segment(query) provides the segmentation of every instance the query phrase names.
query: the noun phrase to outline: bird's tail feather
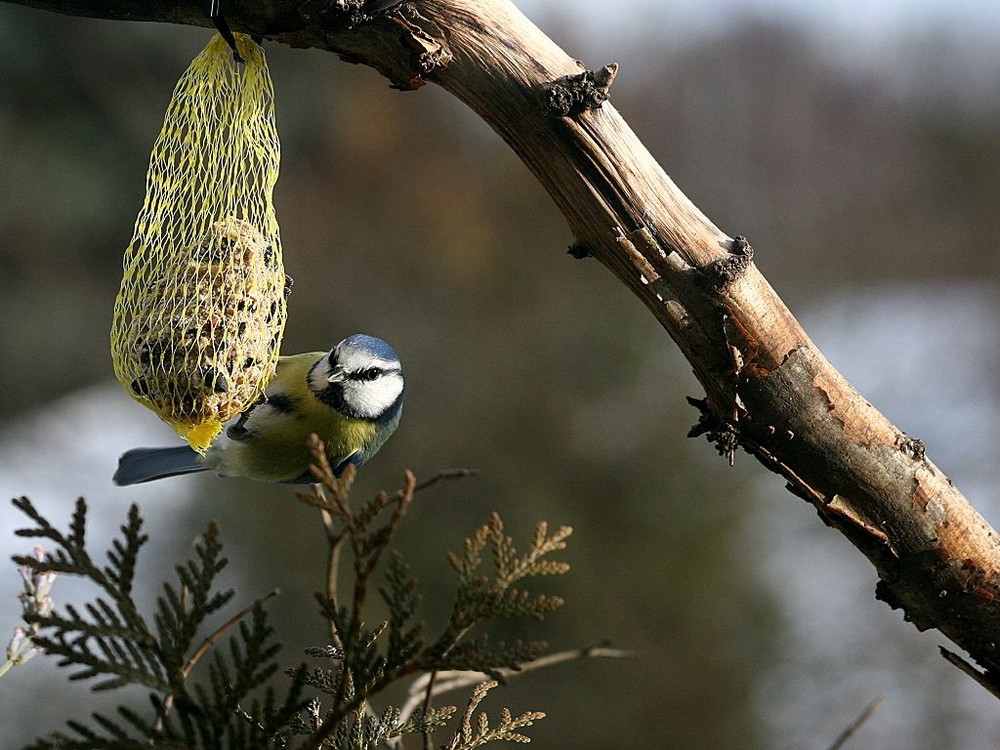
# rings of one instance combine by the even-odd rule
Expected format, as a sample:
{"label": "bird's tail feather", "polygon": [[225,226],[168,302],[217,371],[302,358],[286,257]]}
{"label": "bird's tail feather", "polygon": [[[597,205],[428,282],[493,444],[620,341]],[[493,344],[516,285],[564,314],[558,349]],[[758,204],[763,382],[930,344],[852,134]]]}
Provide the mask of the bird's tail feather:
{"label": "bird's tail feather", "polygon": [[163,478],[206,470],[200,462],[200,455],[188,446],[178,446],[163,448],[137,448],[127,451],[120,457],[118,467],[113,477],[114,484],[121,486],[137,484]]}

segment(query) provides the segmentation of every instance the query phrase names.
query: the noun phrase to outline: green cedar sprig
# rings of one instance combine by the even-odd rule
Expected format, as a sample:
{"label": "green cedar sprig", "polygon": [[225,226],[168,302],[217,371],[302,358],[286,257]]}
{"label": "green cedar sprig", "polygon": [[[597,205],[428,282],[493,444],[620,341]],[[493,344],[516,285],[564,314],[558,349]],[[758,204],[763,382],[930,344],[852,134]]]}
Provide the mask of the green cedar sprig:
{"label": "green cedar sprig", "polygon": [[[100,566],[89,553],[86,543],[87,506],[78,499],[66,534],[55,527],[23,496],[13,502],[35,525],[15,532],[18,536],[48,539],[56,548],[44,556],[14,556],[14,560],[37,576],[51,573],[78,576],[96,584],[102,593],[79,608],[69,604],[61,611],[25,613],[25,619],[39,631],[32,639],[41,650],[59,656],[59,665],[72,668],[71,679],[95,679],[94,690],[108,690],[136,683],[151,688],[152,713],[121,706],[114,716],[93,713],[90,724],[70,719],[67,733],[55,733],[30,745],[31,750],[137,750],[149,748],[196,750],[223,749],[260,750],[282,747],[284,729],[303,707],[304,668],[292,671],[292,680],[282,700],[269,687],[262,700],[249,697],[279,669],[275,659],[278,650],[262,604],[265,597],[253,603],[206,637],[202,637],[205,621],[233,599],[233,591],[215,591],[216,578],[227,564],[217,526],[211,523],[194,548],[196,558],[176,567],[177,583],[165,582],[151,618],[142,614],[132,596],[139,555],[149,537],[141,531],[143,522],[136,505],[132,507],[105,557],[108,563]],[[195,683],[189,679],[200,658],[212,652],[206,683]],[[225,649],[213,649],[225,633],[236,625]]]}
{"label": "green cedar sprig", "polygon": [[[537,658],[547,645],[540,642],[493,642],[487,633],[469,634],[478,624],[500,618],[531,618],[541,620],[564,603],[561,597],[532,593],[520,585],[525,578],[566,573],[569,564],[549,559],[550,554],[563,550],[572,529],[562,526],[550,535],[546,523],[538,524],[529,551],[520,554],[497,513],[464,543],[462,553],[449,553],[449,562],[458,575],[456,598],[447,624],[436,638],[427,643],[423,623],[417,619],[420,598],[415,580],[399,553],[390,554],[379,592],[389,611],[386,621],[368,626],[363,615],[368,590],[418,487],[412,473],[406,472],[403,489],[392,495],[383,493],[353,509],[351,502],[354,468],[349,466],[339,478],[334,476],[319,440],[313,442],[313,472],[319,482],[308,492],[298,492],[299,499],[323,512],[331,551],[327,592],[316,595],[322,613],[331,625],[333,644],[308,650],[308,654],[326,659],[329,666],[312,669],[307,678],[309,685],[325,694],[330,702],[325,712],[317,702],[295,725],[294,732],[310,736],[303,748],[367,748],[424,724],[423,733],[447,719],[456,708],[432,709],[429,698],[421,713],[404,717],[387,710],[377,714],[368,705],[369,698],[399,679],[422,672],[459,669],[495,675]],[[351,552],[352,596],[339,597],[340,553],[343,548]],[[462,740],[477,746],[514,730],[508,713],[498,734],[477,732]],[[491,573],[483,563],[487,556],[492,562]]]}

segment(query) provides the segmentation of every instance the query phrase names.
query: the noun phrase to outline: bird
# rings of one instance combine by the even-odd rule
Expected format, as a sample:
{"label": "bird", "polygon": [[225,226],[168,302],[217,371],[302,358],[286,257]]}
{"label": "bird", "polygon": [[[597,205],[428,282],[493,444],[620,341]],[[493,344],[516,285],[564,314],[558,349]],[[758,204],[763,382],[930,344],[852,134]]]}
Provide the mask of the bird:
{"label": "bird", "polygon": [[375,336],[355,334],[344,339],[328,352],[313,352],[279,357],[275,374],[265,390],[263,398],[232,421],[223,434],[202,455],[187,446],[130,449],[122,455],[112,481],[119,486],[134,485],[168,477],[209,470],[223,477],[239,476],[260,481],[284,483],[307,483],[315,480],[308,468],[313,459],[307,441],[313,432],[323,441],[334,475],[338,477],[349,463],[359,468],[377,452],[399,425],[405,392],[405,383],[399,357],[391,346]]}

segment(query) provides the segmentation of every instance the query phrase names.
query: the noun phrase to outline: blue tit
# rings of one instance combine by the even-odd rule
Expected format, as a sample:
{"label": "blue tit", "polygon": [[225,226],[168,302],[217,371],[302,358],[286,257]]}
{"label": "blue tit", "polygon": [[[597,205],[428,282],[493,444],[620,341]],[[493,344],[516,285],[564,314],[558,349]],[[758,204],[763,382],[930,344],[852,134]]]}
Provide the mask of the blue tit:
{"label": "blue tit", "polygon": [[130,485],[182,474],[211,470],[222,476],[241,476],[260,481],[302,483],[313,481],[307,466],[314,460],[307,445],[309,434],[315,433],[324,441],[330,464],[338,476],[349,463],[358,467],[372,457],[393,433],[400,420],[405,388],[400,359],[387,343],[375,337],[357,334],[347,337],[329,352],[316,352],[279,357],[275,373],[262,400],[235,419],[202,456],[187,446],[160,448],[135,448],[122,455],[112,481],[119,485]]}

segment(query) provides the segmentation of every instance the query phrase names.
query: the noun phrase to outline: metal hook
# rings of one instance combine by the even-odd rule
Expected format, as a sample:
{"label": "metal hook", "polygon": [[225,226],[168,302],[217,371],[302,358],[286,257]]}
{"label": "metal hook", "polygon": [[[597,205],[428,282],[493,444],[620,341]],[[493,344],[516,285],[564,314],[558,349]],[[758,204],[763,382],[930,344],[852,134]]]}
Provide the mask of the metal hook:
{"label": "metal hook", "polygon": [[208,0],[208,4],[207,15],[213,22],[219,33],[231,48],[233,52],[234,61],[239,64],[245,64],[245,61],[238,50],[235,38],[228,26],[221,10],[221,6],[222,0]]}

